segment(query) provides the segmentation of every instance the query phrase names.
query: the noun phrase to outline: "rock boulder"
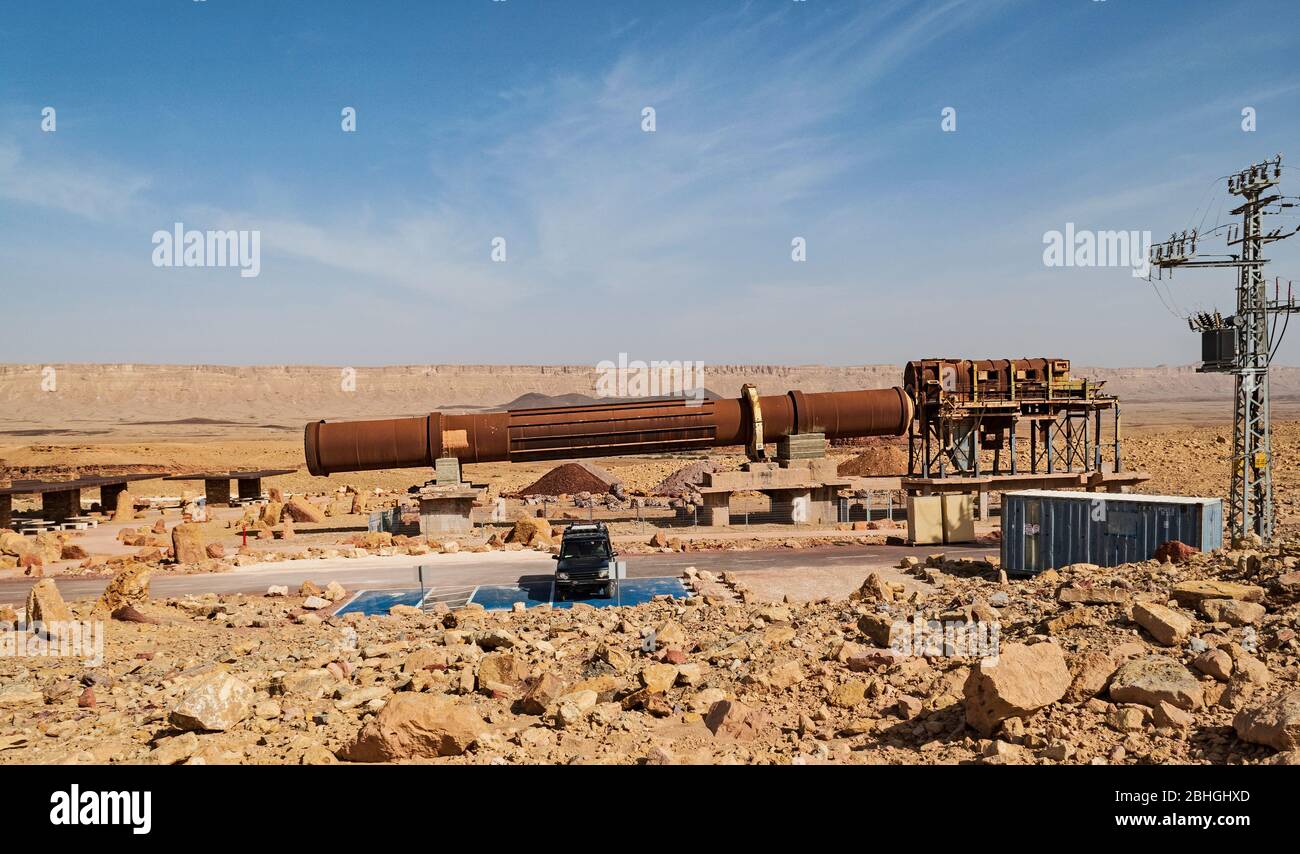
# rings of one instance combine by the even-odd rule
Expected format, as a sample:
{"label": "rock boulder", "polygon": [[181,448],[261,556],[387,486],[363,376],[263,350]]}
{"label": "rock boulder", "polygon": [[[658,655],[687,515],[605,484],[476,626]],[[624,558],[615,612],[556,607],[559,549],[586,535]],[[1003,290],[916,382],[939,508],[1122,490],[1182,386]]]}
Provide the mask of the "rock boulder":
{"label": "rock boulder", "polygon": [[410,759],[460,755],[466,751],[489,726],[471,706],[442,695],[403,692],[393,696],[374,719],[364,725],[353,742],[340,751],[339,758],[355,762],[389,762]]}
{"label": "rock boulder", "polygon": [[1072,684],[1072,677],[1060,647],[1053,643],[1040,643],[1032,645],[1005,644],[996,659],[985,659],[973,668],[964,685],[965,713],[967,723],[985,735],[991,735],[999,723],[1010,718],[1024,717],[1063,698]]}

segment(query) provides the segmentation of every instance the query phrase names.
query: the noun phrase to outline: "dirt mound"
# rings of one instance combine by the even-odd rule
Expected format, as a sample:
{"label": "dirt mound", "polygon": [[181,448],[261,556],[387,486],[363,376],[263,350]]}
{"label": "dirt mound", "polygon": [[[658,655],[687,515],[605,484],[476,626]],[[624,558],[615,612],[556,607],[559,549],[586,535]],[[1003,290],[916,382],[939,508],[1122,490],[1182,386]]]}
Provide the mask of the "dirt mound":
{"label": "dirt mound", "polygon": [[840,464],[837,469],[837,473],[842,476],[878,477],[902,475],[906,473],[908,468],[908,457],[906,449],[898,445],[882,443],[868,448],[861,453]]}
{"label": "dirt mound", "polygon": [[589,395],[576,393],[571,394],[551,395],[536,393],[528,393],[518,397],[511,401],[504,404],[499,408],[506,410],[515,410],[586,405],[602,402],[597,398]]}
{"label": "dirt mound", "polygon": [[703,480],[705,474],[714,472],[717,468],[714,462],[707,460],[700,460],[691,463],[677,470],[662,481],[649,492],[653,495],[679,496],[692,491],[692,487],[698,486]]}
{"label": "dirt mound", "polygon": [[619,483],[619,479],[604,469],[586,462],[577,462],[561,465],[551,470],[529,486],[519,492],[521,496],[542,495],[550,496],[586,492],[601,494],[610,492]]}

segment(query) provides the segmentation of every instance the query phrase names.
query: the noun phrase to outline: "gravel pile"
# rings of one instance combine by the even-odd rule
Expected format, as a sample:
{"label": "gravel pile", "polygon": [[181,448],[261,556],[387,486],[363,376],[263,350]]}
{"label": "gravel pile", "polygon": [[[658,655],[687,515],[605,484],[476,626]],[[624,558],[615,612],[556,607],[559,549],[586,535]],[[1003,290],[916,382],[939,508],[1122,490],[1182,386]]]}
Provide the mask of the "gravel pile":
{"label": "gravel pile", "polygon": [[662,481],[651,490],[651,495],[680,496],[691,492],[702,483],[705,474],[716,471],[716,466],[711,460],[700,460],[689,464],[677,470]]}
{"label": "gravel pile", "polygon": [[870,448],[840,464],[837,469],[837,473],[842,476],[878,477],[902,475],[906,473],[908,468],[908,459],[906,450],[898,445],[888,444],[881,444]]}
{"label": "gravel pile", "polygon": [[520,496],[539,495],[554,496],[566,494],[571,495],[584,492],[599,494],[612,492],[619,482],[618,478],[606,470],[586,462],[573,462],[556,467],[531,484],[520,491]]}

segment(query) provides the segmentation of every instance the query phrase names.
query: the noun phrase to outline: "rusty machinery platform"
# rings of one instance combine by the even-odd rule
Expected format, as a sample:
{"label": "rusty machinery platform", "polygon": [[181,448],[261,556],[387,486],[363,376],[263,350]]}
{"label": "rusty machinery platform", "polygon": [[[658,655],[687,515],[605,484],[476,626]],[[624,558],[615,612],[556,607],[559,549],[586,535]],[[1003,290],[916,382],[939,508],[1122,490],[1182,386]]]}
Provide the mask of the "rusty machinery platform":
{"label": "rusty machinery platform", "polygon": [[[986,515],[988,492],[1030,488],[1079,489],[1117,491],[1147,480],[1146,474],[1122,470],[1120,406],[1118,398],[1103,391],[1104,382],[1072,377],[1068,359],[1035,358],[1010,360],[923,359],[906,364],[903,385],[915,405],[915,417],[908,430],[909,470],[902,487],[911,494],[946,492],[979,492],[982,516]],[[1111,466],[1108,472],[1103,452],[1110,448]],[[987,468],[981,466],[981,455],[992,457]],[[1105,420],[1110,420],[1109,436],[1104,434]],[[1028,438],[1028,448],[1017,442]]]}

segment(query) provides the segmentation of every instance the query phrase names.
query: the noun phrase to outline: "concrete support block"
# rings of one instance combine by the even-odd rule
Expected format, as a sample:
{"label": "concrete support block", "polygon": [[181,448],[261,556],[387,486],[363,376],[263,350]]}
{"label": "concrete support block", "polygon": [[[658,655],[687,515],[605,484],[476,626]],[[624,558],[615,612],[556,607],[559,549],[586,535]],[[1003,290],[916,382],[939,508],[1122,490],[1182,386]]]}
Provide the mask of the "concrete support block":
{"label": "concrete support block", "polygon": [[63,491],[42,493],[42,517],[51,521],[63,521],[69,517],[81,514],[80,489],[71,489]]}
{"label": "concrete support block", "polygon": [[819,487],[811,490],[810,522],[817,524],[832,524],[838,522],[838,502],[837,489],[832,487]]}
{"label": "concrete support block", "polygon": [[100,487],[100,500],[101,512],[106,515],[111,515],[114,511],[117,504],[118,496],[127,490],[127,483],[115,483],[113,484],[107,484]]}
{"label": "concrete support block", "polygon": [[441,486],[452,485],[459,485],[462,481],[462,477],[459,459],[455,457],[446,457],[435,460],[435,476],[437,485]]}
{"label": "concrete support block", "polygon": [[0,530],[5,530],[9,529],[12,523],[12,495],[3,493],[0,497]]}
{"label": "concrete support block", "polygon": [[710,492],[703,494],[702,522],[709,526],[730,526],[730,506],[731,492]]}
{"label": "concrete support block", "polygon": [[781,463],[751,463],[739,471],[706,473],[702,486],[725,488],[733,491],[779,489],[828,484],[840,485],[847,484],[848,480],[838,477],[836,460],[829,458],[788,460]]}
{"label": "concrete support block", "polygon": [[230,479],[209,479],[204,481],[206,504],[210,507],[230,505],[231,492]]}
{"label": "concrete support block", "polygon": [[468,534],[474,529],[471,517],[474,501],[473,497],[420,497],[421,533],[427,537],[437,537],[449,534]]}
{"label": "concrete support block", "polygon": [[779,437],[777,441],[777,460],[783,468],[788,468],[791,462],[798,460],[824,458],[827,444],[824,433],[805,433]]}
{"label": "concrete support block", "polygon": [[262,496],[262,482],[261,478],[246,478],[237,480],[238,490],[238,498],[245,500],[259,500]]}

